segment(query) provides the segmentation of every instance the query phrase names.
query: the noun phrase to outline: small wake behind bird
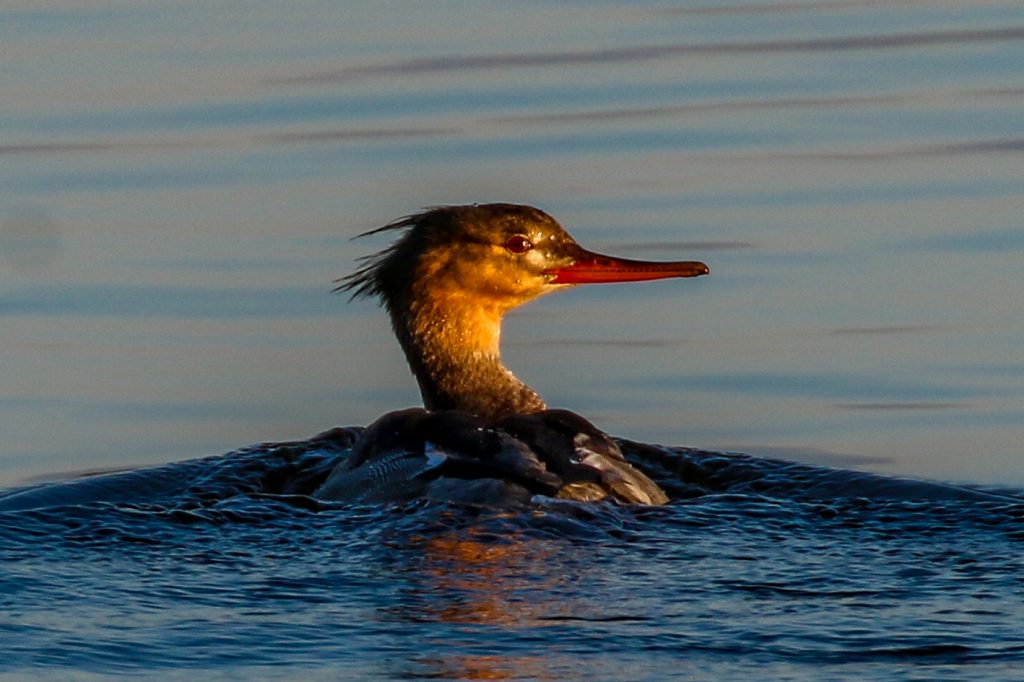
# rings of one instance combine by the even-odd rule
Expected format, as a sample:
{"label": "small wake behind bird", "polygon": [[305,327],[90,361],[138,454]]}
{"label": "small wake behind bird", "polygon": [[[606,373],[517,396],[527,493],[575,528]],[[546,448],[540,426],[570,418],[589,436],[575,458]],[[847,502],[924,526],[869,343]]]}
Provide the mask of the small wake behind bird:
{"label": "small wake behind bird", "polygon": [[[80,507],[121,506],[162,511],[209,509],[236,498],[277,498],[310,509],[334,509],[340,496],[346,504],[404,502],[419,498],[484,507],[525,508],[557,498],[557,476],[526,472],[534,480],[547,483],[547,490],[514,495],[496,487],[505,480],[487,476],[502,464],[466,464],[464,455],[427,440],[420,450],[389,449],[379,456],[373,468],[349,464],[368,429],[360,427],[339,427],[302,441],[260,444],[220,455],[107,474],[83,476],[50,483],[11,489],[0,493],[0,513],[45,509],[63,509],[69,513]],[[746,496],[780,501],[829,503],[860,498],[881,501],[933,502],[958,501],[991,505],[1024,504],[1024,495],[1012,490],[996,491],[798,463],[776,459],[682,447],[666,447],[612,438],[607,440],[623,455],[624,463],[658,487],[668,504],[692,501],[708,496]],[[449,475],[453,470],[486,475],[464,479]],[[503,435],[484,429],[481,438],[492,437],[500,443]],[[369,482],[347,475],[358,470]],[[580,499],[583,493],[562,499]],[[509,482],[515,478],[503,470]],[[391,486],[401,487],[400,495]]]}

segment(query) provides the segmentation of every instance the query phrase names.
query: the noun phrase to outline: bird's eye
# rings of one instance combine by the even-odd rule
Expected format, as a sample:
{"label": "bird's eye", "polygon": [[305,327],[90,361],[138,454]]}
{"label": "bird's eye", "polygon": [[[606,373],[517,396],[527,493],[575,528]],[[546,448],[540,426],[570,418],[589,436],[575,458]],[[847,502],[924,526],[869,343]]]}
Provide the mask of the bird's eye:
{"label": "bird's eye", "polygon": [[534,247],[532,243],[527,237],[521,235],[515,235],[506,240],[505,246],[511,253],[518,254],[522,254]]}

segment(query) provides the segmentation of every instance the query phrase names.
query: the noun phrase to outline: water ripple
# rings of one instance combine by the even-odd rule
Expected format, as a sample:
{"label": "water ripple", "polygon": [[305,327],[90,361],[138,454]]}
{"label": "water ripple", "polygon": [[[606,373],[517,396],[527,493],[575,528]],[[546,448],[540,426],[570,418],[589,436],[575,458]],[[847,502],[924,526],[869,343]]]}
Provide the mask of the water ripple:
{"label": "water ripple", "polygon": [[313,74],[266,79],[268,84],[304,84],[356,80],[368,77],[422,75],[474,70],[541,67],[576,64],[606,64],[667,59],[689,55],[708,55],[894,49],[981,42],[1014,41],[1024,39],[1024,27],[1010,26],[999,28],[976,29],[799,39],[612,48],[611,49],[490,55],[457,55],[408,60],[400,62],[348,67]]}
{"label": "water ripple", "polygon": [[[529,654],[554,643],[580,661],[644,657],[646,671],[675,670],[679,650],[708,664],[723,655],[774,661],[781,665],[841,666],[900,661],[958,665],[1021,660],[1019,608],[1024,497],[727,454],[624,443],[629,456],[666,484],[674,478],[676,501],[666,508],[635,508],[550,501],[525,510],[463,508],[423,501],[377,507],[324,504],[288,489],[315,485],[360,431],[340,428],[305,443],[266,445],[207,459],[5,493],[0,499],[1,607],[8,607],[2,672],[47,666],[101,674],[136,674],[260,665],[342,668],[352,660],[366,673],[366,651],[388,651],[376,664],[384,677],[445,670],[457,676],[530,670]],[[77,613],[73,626],[51,614],[55,598]],[[503,658],[479,658],[500,642]],[[34,494],[37,504],[11,504]],[[544,669],[562,665],[548,654]]]}

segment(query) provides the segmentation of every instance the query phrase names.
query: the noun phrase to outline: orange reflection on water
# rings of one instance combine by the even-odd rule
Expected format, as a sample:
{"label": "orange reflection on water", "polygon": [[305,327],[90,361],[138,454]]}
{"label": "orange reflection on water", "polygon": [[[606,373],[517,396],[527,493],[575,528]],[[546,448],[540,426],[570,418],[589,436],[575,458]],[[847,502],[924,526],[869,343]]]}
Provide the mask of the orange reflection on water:
{"label": "orange reflection on water", "polygon": [[555,550],[545,542],[521,536],[513,536],[497,542],[492,538],[483,540],[455,533],[423,538],[423,573],[433,579],[430,589],[433,594],[451,595],[452,599],[441,603],[431,615],[441,622],[458,623],[484,623],[515,627],[544,626],[551,615],[551,605],[539,604],[528,598],[530,593],[539,592],[549,594],[558,587],[559,577],[549,574],[550,559]]}
{"label": "orange reflection on water", "polygon": [[[528,677],[541,680],[560,678],[553,672],[552,651],[498,655],[472,652],[481,637],[502,641],[503,633],[559,625],[558,616],[572,610],[571,590],[567,588],[566,575],[552,571],[552,565],[564,565],[564,547],[551,542],[518,534],[480,537],[472,531],[461,530],[434,536],[422,536],[414,539],[422,548],[422,563],[417,569],[424,579],[416,586],[416,607],[404,611],[403,619],[458,624],[465,636],[432,642],[430,648],[450,651],[448,655],[414,659],[414,664],[428,668],[431,676],[461,679],[490,680]],[[551,600],[551,594],[566,595],[567,599]]]}

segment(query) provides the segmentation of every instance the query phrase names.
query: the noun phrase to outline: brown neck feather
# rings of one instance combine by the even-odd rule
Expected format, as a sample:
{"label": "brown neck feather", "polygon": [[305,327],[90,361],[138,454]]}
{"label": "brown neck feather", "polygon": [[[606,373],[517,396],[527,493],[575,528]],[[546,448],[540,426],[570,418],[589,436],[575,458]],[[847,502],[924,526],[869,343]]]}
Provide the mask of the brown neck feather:
{"label": "brown neck feather", "polygon": [[546,408],[540,396],[512,374],[501,362],[499,345],[501,320],[506,311],[499,302],[468,298],[464,295],[425,288],[398,299],[387,300],[387,306],[395,332],[419,384],[425,407],[431,410],[453,409],[466,411],[490,420],[511,414],[536,412]]}

